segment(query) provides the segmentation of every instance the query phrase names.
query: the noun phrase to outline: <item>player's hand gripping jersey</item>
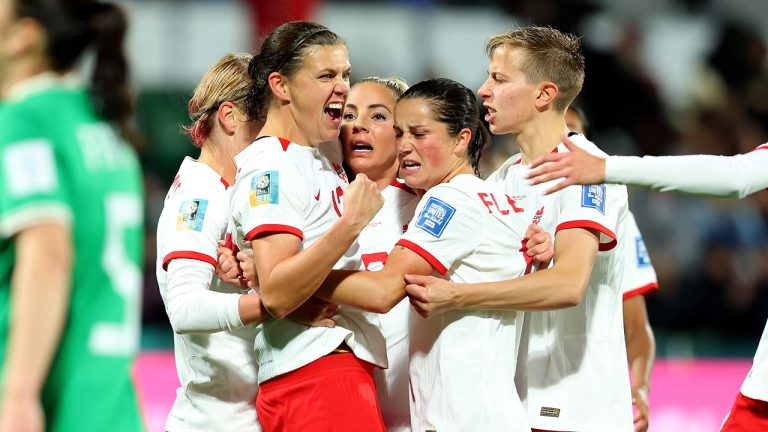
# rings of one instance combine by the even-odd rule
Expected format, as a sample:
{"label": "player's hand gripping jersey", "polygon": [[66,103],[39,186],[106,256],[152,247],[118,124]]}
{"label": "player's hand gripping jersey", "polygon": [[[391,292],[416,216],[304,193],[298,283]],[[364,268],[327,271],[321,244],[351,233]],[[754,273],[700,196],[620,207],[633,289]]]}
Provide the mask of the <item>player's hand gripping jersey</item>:
{"label": "player's hand gripping jersey", "polygon": [[[277,137],[261,137],[236,157],[238,173],[232,197],[232,217],[235,229],[234,237],[241,250],[245,240],[251,240],[260,234],[289,233],[302,239],[302,248],[307,248],[338,220],[343,211],[343,194],[348,182],[341,166],[332,163],[315,148],[298,145]],[[295,370],[333,351],[344,341],[350,346],[358,358],[386,368],[385,343],[376,323],[371,323],[361,311],[343,306],[334,320],[338,323],[335,328],[311,327],[287,319],[267,321],[257,327],[255,348],[259,369],[259,382]]]}
{"label": "player's hand gripping jersey", "polygon": [[[525,169],[520,163],[520,154],[511,158],[487,179],[489,183],[503,185],[527,223],[537,223],[550,233],[573,228],[593,229],[599,231],[599,250],[585,294],[578,306],[560,310],[526,313],[528,334],[523,336],[517,381],[520,394],[526,406],[531,426],[546,430],[581,430],[615,432],[632,430],[632,412],[624,342],[621,283],[624,265],[622,254],[615,251],[618,241],[617,232],[622,232],[627,216],[627,194],[625,186],[611,185],[572,186],[545,197],[546,184],[530,187],[524,176]],[[572,135],[572,141],[593,154],[604,154],[581,135]],[[568,151],[562,143],[554,151]]]}
{"label": "player's hand gripping jersey", "polygon": [[[513,311],[451,311],[425,319],[412,312],[410,332],[410,376],[413,395],[411,413],[413,431],[530,431],[526,416],[513,382],[523,314]],[[502,191],[471,175],[465,174],[430,189],[419,203],[415,216],[398,244],[414,251],[431,264],[434,271],[456,283],[470,283],[518,278],[524,271],[526,263],[519,249],[528,223],[515,216],[513,208]]]}
{"label": "player's hand gripping jersey", "polygon": [[253,352],[254,326],[243,327],[238,310],[240,290],[221,281],[215,274],[218,241],[224,239],[229,219],[230,186],[208,166],[187,157],[183,162],[167,195],[157,228],[157,277],[161,294],[174,330],[174,347],[177,371],[181,385],[166,424],[166,431],[202,431],[207,430],[228,431],[259,430],[254,402],[257,393],[256,368]]}

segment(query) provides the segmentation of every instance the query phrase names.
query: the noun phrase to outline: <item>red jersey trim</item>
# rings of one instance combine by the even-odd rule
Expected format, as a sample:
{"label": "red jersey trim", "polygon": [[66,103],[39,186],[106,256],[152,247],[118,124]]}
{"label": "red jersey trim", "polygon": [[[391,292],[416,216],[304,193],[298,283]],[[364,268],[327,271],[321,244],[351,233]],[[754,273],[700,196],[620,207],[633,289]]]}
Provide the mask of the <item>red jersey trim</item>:
{"label": "red jersey trim", "polygon": [[299,229],[292,226],[279,224],[264,224],[256,227],[250,231],[245,235],[245,239],[251,241],[256,237],[260,235],[267,234],[272,234],[283,233],[292,234],[296,236],[301,240],[303,240],[303,232]]}
{"label": "red jersey trim", "polygon": [[208,263],[215,267],[216,267],[217,263],[216,259],[208,255],[199,252],[191,251],[175,251],[166,255],[163,260],[162,265],[163,270],[167,270],[168,265],[171,260],[180,258],[187,259],[191,259],[200,261]]}
{"label": "red jersey trim", "polygon": [[391,186],[398,188],[407,192],[411,194],[416,195],[416,192],[411,188],[404,183],[402,183],[396,179],[395,179],[390,183],[390,187]]}
{"label": "red jersey trim", "polygon": [[768,143],[766,143],[758,146],[753,150],[751,151],[764,150],[768,150]]}
{"label": "red jersey trim", "polygon": [[658,290],[658,285],[656,282],[652,282],[645,285],[626,292],[623,295],[623,301],[639,295],[647,295],[652,293]]}
{"label": "red jersey trim", "polygon": [[284,151],[287,151],[288,148],[291,143],[292,142],[286,139],[277,137]]}
{"label": "red jersey trim", "polygon": [[408,240],[400,239],[396,244],[407,248],[414,252],[426,260],[439,274],[444,276],[447,273],[448,269],[441,263],[431,254],[427,251],[416,244]]}
{"label": "red jersey trim", "polygon": [[602,225],[596,222],[588,220],[575,220],[573,221],[565,222],[557,226],[555,231],[556,233],[562,230],[575,228],[590,229],[596,230],[611,238],[611,241],[599,244],[599,251],[608,251],[614,248],[617,244],[617,235]]}
{"label": "red jersey trim", "polygon": [[230,185],[222,176],[220,179],[220,182],[224,185],[225,189],[227,189],[231,186]]}

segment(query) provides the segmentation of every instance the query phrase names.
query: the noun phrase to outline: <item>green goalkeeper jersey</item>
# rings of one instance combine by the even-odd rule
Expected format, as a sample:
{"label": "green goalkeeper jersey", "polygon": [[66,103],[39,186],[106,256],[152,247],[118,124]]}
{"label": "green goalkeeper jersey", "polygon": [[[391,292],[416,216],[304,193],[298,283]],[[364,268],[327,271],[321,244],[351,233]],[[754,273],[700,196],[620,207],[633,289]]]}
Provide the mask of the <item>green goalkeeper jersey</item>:
{"label": "green goalkeeper jersey", "polygon": [[[0,105],[0,368],[4,377],[8,334],[12,316],[10,286],[15,254],[14,236],[25,228],[42,222],[55,221],[71,227],[74,249],[70,301],[64,329],[45,384],[42,397],[48,431],[135,431],[143,429],[131,372],[139,337],[143,239],[143,196],[140,169],[135,152],[120,137],[113,128],[96,115],[87,91],[76,84],[44,74],[32,79]],[[46,263],[40,262],[40,272],[46,272]]]}

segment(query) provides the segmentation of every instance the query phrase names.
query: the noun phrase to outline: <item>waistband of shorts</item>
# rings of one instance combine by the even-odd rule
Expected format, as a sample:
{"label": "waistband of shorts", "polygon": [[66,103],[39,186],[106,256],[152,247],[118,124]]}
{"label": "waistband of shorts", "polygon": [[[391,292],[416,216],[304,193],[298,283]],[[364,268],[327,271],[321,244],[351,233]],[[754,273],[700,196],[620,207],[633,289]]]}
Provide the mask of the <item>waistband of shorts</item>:
{"label": "waistband of shorts", "polygon": [[268,390],[294,384],[322,375],[347,371],[355,371],[367,374],[372,377],[374,365],[358,358],[352,353],[338,352],[331,355],[326,355],[300,368],[272,378],[260,384],[260,389]]}

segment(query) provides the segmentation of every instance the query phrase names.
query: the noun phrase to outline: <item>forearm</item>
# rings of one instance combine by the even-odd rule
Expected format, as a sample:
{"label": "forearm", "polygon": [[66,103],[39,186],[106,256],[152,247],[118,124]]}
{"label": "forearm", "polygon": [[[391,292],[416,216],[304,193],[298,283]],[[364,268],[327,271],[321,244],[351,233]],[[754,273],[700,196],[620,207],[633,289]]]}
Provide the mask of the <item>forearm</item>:
{"label": "forearm", "polygon": [[46,379],[50,365],[58,347],[61,335],[64,330],[69,304],[71,276],[72,246],[68,229],[47,226],[32,228],[18,235],[16,241],[16,256],[11,283],[11,319],[6,356],[4,385],[2,398],[25,394],[39,396]]}
{"label": "forearm", "polygon": [[511,280],[456,285],[456,292],[457,300],[455,309],[482,310],[515,310],[538,311],[560,309],[578,305],[585,292],[589,278],[589,272],[575,276],[566,266],[556,267],[537,271],[531,274]]}
{"label": "forearm", "polygon": [[[310,247],[276,264],[265,278],[260,275],[264,273],[258,271],[261,299],[265,307],[273,317],[280,319],[284,318],[314,294],[326,278],[333,267],[353,243],[361,230],[346,225],[341,218]],[[254,249],[256,256],[263,251]]]}
{"label": "forearm", "polygon": [[168,266],[166,309],[172,328],[177,334],[198,333],[211,333],[221,331],[229,331],[253,323],[263,321],[267,315],[262,309],[258,294],[242,294],[211,291],[210,287],[214,270],[209,264],[187,259],[178,259],[170,262]]}
{"label": "forearm", "polygon": [[316,294],[318,298],[336,304],[341,304],[374,313],[385,313],[400,302],[405,296],[405,283],[402,275],[384,271],[375,272],[365,271],[350,271],[336,270],[331,272]]}
{"label": "forearm", "polygon": [[646,187],[661,191],[674,191],[702,195],[723,197],[740,198],[768,187],[768,171],[764,168],[768,162],[768,150],[758,150],[746,154],[731,156],[697,155],[653,157],[631,157],[611,156],[606,159],[606,182]]}
{"label": "forearm", "polygon": [[655,356],[655,339],[650,325],[646,322],[643,323],[625,324],[625,338],[627,350],[627,358],[630,371],[631,380],[633,388],[643,388],[649,392],[651,374]]}

